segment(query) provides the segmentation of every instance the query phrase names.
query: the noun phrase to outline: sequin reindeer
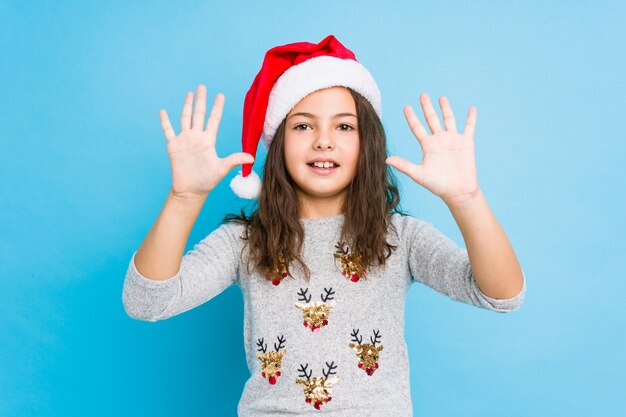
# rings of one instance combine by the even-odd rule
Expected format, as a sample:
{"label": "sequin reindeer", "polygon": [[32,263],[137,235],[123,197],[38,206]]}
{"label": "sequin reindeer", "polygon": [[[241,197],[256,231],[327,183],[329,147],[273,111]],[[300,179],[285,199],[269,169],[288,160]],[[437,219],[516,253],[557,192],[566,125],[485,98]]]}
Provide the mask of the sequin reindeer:
{"label": "sequin reindeer", "polygon": [[341,263],[342,274],[353,282],[358,282],[360,279],[365,278],[367,271],[362,265],[362,261],[361,256],[351,252],[344,242],[339,242],[335,247],[337,250],[334,255],[335,259],[339,259]]}
{"label": "sequin reindeer", "polygon": [[276,286],[280,284],[284,278],[288,277],[287,267],[288,261],[287,263],[285,259],[282,255],[278,255],[278,264],[277,268],[272,269],[268,268],[265,269],[265,276],[268,281],[271,281],[274,286]]}
{"label": "sequin reindeer", "polygon": [[335,302],[333,299],[334,292],[332,287],[329,289],[324,288],[325,294],[321,294],[321,298],[322,302],[316,301],[311,304],[311,296],[308,292],[308,289],[301,289],[298,293],[299,301],[306,303],[295,303],[295,306],[303,312],[304,326],[310,329],[314,333],[318,333],[320,329],[328,324],[328,320],[331,308],[335,307]]}
{"label": "sequin reindeer", "polygon": [[262,338],[257,341],[258,350],[263,353],[257,352],[257,357],[261,362],[262,374],[263,378],[267,379],[269,383],[273,385],[277,382],[277,378],[282,374],[280,370],[282,363],[282,359],[287,351],[287,349],[279,350],[284,347],[285,340],[283,336],[281,336],[276,338],[278,339],[278,344],[274,343],[275,351],[271,351],[267,352],[267,345]]}
{"label": "sequin reindeer", "polygon": [[371,377],[377,368],[378,370],[379,352],[383,349],[383,345],[376,347],[376,344],[380,342],[379,338],[381,337],[378,331],[373,330],[374,337],[370,337],[371,344],[369,343],[362,344],[363,337],[358,335],[359,329],[354,330],[351,334],[353,339],[349,346],[351,348],[355,351],[359,360],[358,367],[363,369]]}
{"label": "sequin reindeer", "polygon": [[304,365],[300,364],[300,368],[298,369],[300,378],[296,380],[296,383],[303,386],[305,397],[305,401],[319,410],[328,402],[332,400],[332,391],[333,385],[340,380],[338,376],[330,376],[332,375],[336,375],[337,364],[335,366],[334,361],[330,363],[326,362],[326,368],[322,369],[323,376],[319,377],[312,377],[313,370],[307,370],[308,364]]}

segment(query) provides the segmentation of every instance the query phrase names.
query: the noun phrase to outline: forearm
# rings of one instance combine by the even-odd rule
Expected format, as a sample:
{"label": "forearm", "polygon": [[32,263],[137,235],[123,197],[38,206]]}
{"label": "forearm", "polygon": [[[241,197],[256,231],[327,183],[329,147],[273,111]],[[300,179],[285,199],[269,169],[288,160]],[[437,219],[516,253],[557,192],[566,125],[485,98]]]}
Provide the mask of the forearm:
{"label": "forearm", "polygon": [[171,190],[157,219],[139,248],[135,256],[135,264],[138,272],[145,277],[156,280],[164,280],[174,276],[179,270],[189,236],[206,198],[199,198],[195,200],[185,200],[174,197]]}
{"label": "forearm", "polygon": [[464,238],[473,273],[480,289],[487,296],[498,299],[506,299],[514,297],[521,291],[523,283],[522,270],[512,247],[502,228],[491,211],[481,189],[473,197],[452,203],[446,202]]}

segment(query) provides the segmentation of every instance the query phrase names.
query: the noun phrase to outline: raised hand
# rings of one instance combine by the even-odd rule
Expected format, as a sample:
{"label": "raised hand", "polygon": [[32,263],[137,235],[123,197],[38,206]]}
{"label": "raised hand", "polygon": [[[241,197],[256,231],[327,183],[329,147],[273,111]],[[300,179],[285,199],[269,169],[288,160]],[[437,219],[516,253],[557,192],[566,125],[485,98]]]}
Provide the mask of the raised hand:
{"label": "raised hand", "polygon": [[217,132],[222,115],[225,98],[223,94],[217,94],[205,130],[204,125],[206,110],[206,89],[205,85],[198,85],[195,108],[192,113],[194,93],[188,92],[186,96],[181,117],[181,133],[176,136],[165,110],[160,109],[160,117],[161,125],[167,141],[167,149],[172,171],[172,192],[175,197],[184,198],[204,198],[221,181],[233,167],[246,163],[252,163],[254,159],[252,155],[242,152],[234,153],[224,158],[218,158],[215,147]]}
{"label": "raised hand", "polygon": [[423,152],[422,165],[417,165],[397,156],[391,156],[387,158],[386,162],[410,177],[416,182],[444,200],[448,205],[462,202],[466,199],[472,199],[479,191],[475,158],[474,133],[476,121],[476,107],[470,107],[466,124],[462,134],[458,133],[454,116],[449,102],[446,97],[441,97],[439,101],[444,121],[445,131],[441,126],[440,122],[427,94],[421,94],[420,99],[424,114],[433,135],[429,135],[413,110],[409,105],[405,106],[404,113],[410,128],[419,142]]}

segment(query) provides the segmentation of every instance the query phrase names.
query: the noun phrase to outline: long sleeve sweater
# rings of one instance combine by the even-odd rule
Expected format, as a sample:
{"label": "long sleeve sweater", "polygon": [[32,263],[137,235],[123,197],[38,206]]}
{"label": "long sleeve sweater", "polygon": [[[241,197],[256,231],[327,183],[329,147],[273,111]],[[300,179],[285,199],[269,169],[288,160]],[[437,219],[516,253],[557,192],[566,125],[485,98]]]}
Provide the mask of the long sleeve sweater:
{"label": "long sleeve sweater", "polygon": [[286,277],[277,285],[252,270],[249,275],[244,262],[248,261],[242,238],[244,225],[236,223],[223,223],[184,255],[179,271],[169,279],[159,281],[146,278],[138,272],[132,256],[122,291],[123,304],[129,317],[152,322],[169,318],[207,302],[233,284],[240,286],[244,300],[244,340],[247,363],[251,375],[245,384],[238,406],[238,416],[313,415],[323,414],[336,417],[371,416],[401,417],[412,416],[408,356],[404,333],[405,298],[411,284],[419,282],[457,301],[500,313],[517,310],[523,302],[526,290],[526,278],[519,294],[511,299],[495,299],[484,294],[478,286],[473,274],[466,249],[458,246],[426,221],[396,213],[392,215],[392,223],[398,233],[388,232],[388,242],[398,246],[383,266],[374,266],[361,276],[355,276],[335,254],[349,253],[350,248],[338,242],[344,215],[313,219],[301,219],[305,232],[302,257],[312,274],[309,283],[302,276]]}

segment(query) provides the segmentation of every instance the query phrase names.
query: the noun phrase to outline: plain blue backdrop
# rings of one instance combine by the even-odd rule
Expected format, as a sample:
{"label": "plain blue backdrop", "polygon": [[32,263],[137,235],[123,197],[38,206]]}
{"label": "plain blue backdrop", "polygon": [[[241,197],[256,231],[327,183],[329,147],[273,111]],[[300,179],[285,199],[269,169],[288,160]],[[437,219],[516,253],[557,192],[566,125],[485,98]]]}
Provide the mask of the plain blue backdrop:
{"label": "plain blue backdrop", "polygon": [[[477,106],[476,155],[479,182],[491,208],[506,232],[527,275],[527,296],[520,310],[504,315],[456,302],[416,283],[408,294],[405,322],[415,416],[625,416],[625,318],[626,270],[624,266],[625,112],[626,2],[538,2],[507,4],[500,2],[345,1],[241,2],[175,1],[128,2],[0,1],[0,368],[0,416],[233,416],[248,373],[243,349],[243,300],[238,286],[230,287],[214,299],[184,314],[156,323],[133,320],[124,311],[120,294],[132,252],[138,248],[160,211],[171,184],[169,161],[158,117],[160,107],[167,110],[177,133],[184,94],[204,82],[211,102],[217,92],[225,93],[226,103],[217,141],[220,157],[240,150],[243,99],[269,47],[299,41],[318,42],[331,33],[352,50],[377,79],[383,95],[383,122],[388,133],[390,153],[421,163],[421,148],[407,126],[401,107],[411,103],[424,123],[418,94],[449,97],[459,124],[464,123],[469,105]],[[463,247],[463,238],[444,202],[399,172],[405,211],[428,221]],[[233,170],[209,197],[188,241],[188,249],[216,228],[224,214],[249,206],[228,189]]]}

